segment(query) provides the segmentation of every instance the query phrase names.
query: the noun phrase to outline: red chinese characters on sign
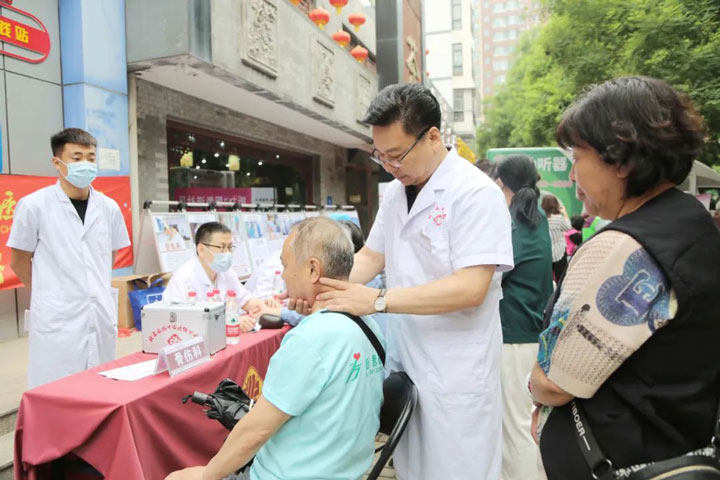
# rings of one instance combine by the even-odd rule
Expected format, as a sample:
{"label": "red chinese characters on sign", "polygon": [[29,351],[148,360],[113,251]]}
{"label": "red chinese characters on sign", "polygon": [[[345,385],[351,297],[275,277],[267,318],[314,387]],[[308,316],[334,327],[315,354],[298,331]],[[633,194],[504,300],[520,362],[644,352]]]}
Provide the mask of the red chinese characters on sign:
{"label": "red chinese characters on sign", "polygon": [[26,23],[0,15],[0,41],[27,51],[32,52],[29,57],[15,50],[11,51],[0,47],[0,54],[31,63],[41,63],[48,57],[50,50],[50,39],[48,31],[42,22],[37,18],[31,14],[10,5],[13,2],[0,1],[3,8],[15,13],[28,19],[32,24]]}

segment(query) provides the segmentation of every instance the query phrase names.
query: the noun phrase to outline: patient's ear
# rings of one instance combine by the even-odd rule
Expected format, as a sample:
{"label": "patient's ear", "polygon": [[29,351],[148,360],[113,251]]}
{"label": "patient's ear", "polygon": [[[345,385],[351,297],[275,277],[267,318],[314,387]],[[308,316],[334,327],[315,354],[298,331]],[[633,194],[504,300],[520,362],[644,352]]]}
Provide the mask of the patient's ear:
{"label": "patient's ear", "polygon": [[319,261],[317,258],[311,257],[308,262],[310,269],[310,281],[312,284],[316,284],[322,276],[321,266]]}

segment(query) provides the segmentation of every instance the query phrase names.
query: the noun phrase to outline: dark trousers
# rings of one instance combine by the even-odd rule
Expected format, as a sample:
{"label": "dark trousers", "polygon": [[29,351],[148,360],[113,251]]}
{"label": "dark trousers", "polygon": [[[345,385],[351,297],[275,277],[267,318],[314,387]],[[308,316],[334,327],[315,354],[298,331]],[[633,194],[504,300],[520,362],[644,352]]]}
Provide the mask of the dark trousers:
{"label": "dark trousers", "polygon": [[562,258],[556,262],[552,262],[552,266],[553,277],[556,283],[559,281],[568,265],[567,256],[565,252]]}

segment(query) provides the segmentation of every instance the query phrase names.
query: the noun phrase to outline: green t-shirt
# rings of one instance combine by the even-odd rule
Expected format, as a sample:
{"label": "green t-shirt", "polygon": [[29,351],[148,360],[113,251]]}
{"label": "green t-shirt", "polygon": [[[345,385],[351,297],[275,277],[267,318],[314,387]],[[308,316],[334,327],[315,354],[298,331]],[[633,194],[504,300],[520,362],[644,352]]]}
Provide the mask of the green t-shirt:
{"label": "green t-shirt", "polygon": [[538,336],[542,329],[543,311],[553,290],[552,277],[552,264],[551,243],[547,218],[544,212],[539,211],[539,221],[536,227],[532,228],[513,219],[512,228],[512,240],[515,269],[503,274],[502,284],[503,298],[500,302],[500,311],[504,343],[534,343],[538,341]]}

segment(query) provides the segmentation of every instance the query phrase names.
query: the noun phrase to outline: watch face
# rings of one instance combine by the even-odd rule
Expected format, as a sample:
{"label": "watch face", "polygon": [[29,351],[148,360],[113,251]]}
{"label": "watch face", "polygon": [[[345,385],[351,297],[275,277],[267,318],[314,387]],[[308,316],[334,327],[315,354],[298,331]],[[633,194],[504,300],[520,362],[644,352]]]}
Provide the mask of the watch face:
{"label": "watch face", "polygon": [[374,306],[376,311],[381,312],[385,310],[386,306],[386,302],[384,297],[380,297],[375,300],[375,302]]}

